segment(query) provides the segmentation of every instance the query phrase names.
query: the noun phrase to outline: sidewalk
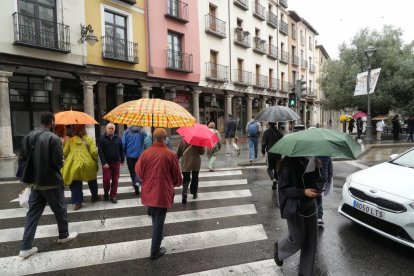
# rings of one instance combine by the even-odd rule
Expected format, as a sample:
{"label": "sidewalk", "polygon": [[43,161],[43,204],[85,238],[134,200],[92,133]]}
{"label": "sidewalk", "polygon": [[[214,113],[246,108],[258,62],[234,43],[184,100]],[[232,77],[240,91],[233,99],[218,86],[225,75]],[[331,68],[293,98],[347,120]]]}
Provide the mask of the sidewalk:
{"label": "sidewalk", "polygon": [[[235,154],[226,154],[226,146],[224,137],[222,137],[223,146],[217,158],[216,165],[216,169],[231,168],[246,166],[261,166],[266,165],[266,161],[261,154],[261,147],[259,142],[259,150],[258,159],[253,162],[253,165],[250,165],[248,153],[248,143],[246,135],[238,133],[239,140],[238,145],[240,149],[240,155]],[[369,153],[372,149],[383,148],[407,146],[414,146],[414,143],[406,141],[406,135],[400,135],[400,140],[396,141],[392,141],[392,134],[382,134],[382,141],[377,141],[374,139],[372,144],[364,145],[365,151],[361,153],[360,158]],[[17,157],[12,158],[0,158],[0,181],[5,181],[16,180],[15,173],[17,169]],[[179,135],[170,137],[174,145],[174,149],[176,152],[181,139]],[[208,158],[204,155],[202,158],[201,170],[205,170],[208,169]],[[121,169],[121,174],[128,174],[128,170],[126,164]],[[102,175],[102,170],[99,168],[98,175]],[[353,133],[352,136],[356,136]]]}

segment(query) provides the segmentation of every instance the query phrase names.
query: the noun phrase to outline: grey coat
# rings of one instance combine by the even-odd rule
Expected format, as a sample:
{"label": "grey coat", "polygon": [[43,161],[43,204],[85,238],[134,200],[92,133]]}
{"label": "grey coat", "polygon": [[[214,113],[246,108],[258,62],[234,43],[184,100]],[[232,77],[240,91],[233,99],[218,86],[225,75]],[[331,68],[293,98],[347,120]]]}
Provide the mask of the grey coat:
{"label": "grey coat", "polygon": [[[200,146],[198,146],[190,145],[183,140],[182,140],[179,146],[177,151],[177,155],[180,160],[181,164],[181,171],[183,172],[200,171],[201,163],[201,157],[199,157],[205,153],[205,148]],[[186,149],[189,148],[188,150]]]}

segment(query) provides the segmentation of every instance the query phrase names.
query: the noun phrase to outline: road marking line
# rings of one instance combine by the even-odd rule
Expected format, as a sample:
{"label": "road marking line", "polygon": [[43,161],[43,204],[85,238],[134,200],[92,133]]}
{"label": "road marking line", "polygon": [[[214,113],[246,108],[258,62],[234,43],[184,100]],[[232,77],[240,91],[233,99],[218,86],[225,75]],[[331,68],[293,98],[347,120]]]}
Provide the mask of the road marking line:
{"label": "road marking line", "polygon": [[361,169],[366,169],[370,167],[362,164],[361,164],[354,160],[349,160],[351,161],[342,161],[345,163]]}
{"label": "road marking line", "polygon": [[280,268],[276,266],[276,265],[273,259],[265,260],[238,265],[225,267],[222,268],[205,271],[188,274],[182,275],[180,276],[226,276],[243,275],[247,275],[251,276],[256,275],[260,276],[267,275],[275,275],[282,276],[283,274]]}
{"label": "road marking line", "polygon": [[[117,204],[113,204],[109,202],[102,201],[91,204],[84,204],[84,207],[76,211],[69,207],[67,211],[69,213],[75,213],[95,211],[104,211],[114,209],[129,208],[134,207],[138,207],[142,206],[140,198],[135,198],[131,199],[119,200]],[[242,190],[236,190],[224,191],[212,192],[198,193],[198,198],[195,200],[190,197],[186,200],[189,202],[196,201],[223,200],[231,198],[235,198],[248,197],[252,196],[252,195],[249,189],[244,189]],[[21,217],[25,217],[27,211],[23,208],[14,208],[12,209],[6,209],[0,210],[0,219],[7,219]],[[53,214],[49,206],[46,207],[42,215],[48,215]],[[174,199],[174,203],[181,203],[181,196],[177,195]]]}
{"label": "road marking line", "polygon": [[[239,205],[204,209],[184,211],[174,212],[169,212],[165,221],[166,224],[193,221],[222,218],[254,214],[257,214],[256,210],[253,204],[248,204],[244,205]],[[91,233],[133,228],[143,227],[152,225],[151,217],[147,215],[142,215],[140,216],[134,216],[113,218],[109,218],[105,220],[93,220],[76,222],[72,222],[68,225],[71,231],[81,233]],[[13,228],[0,230],[0,243],[5,242],[18,241],[23,239],[24,227],[21,228]],[[56,224],[52,225],[39,225],[37,228],[35,239],[42,238],[55,237],[59,231]]]}
{"label": "road marking line", "polygon": [[[17,256],[0,258],[0,265],[2,272],[6,275],[23,275],[48,272],[111,263],[145,258],[149,257],[149,253],[151,244],[151,238],[145,240],[141,240],[101,245],[38,253],[24,260]],[[268,239],[263,226],[259,225],[254,225],[201,232],[164,237],[163,244],[167,250],[166,254],[171,254],[238,244],[263,240]]]}
{"label": "road marking line", "polygon": [[[248,184],[246,179],[232,179],[228,180],[224,180],[204,181],[200,181],[199,183],[199,187],[210,187],[225,186],[240,185],[244,185]],[[118,187],[117,194],[119,194],[134,193],[134,189],[133,190],[132,186],[122,186]],[[88,189],[84,189],[83,191],[83,195],[86,196],[91,196],[90,190]],[[66,191],[64,192],[65,198],[71,198],[71,191]],[[20,199],[16,198],[10,201],[11,202],[18,202],[19,200]],[[175,189],[182,189],[182,187],[175,187]],[[84,183],[85,187],[87,185],[85,181]],[[103,188],[101,187],[100,186],[101,193]],[[122,184],[124,183],[119,183]]]}

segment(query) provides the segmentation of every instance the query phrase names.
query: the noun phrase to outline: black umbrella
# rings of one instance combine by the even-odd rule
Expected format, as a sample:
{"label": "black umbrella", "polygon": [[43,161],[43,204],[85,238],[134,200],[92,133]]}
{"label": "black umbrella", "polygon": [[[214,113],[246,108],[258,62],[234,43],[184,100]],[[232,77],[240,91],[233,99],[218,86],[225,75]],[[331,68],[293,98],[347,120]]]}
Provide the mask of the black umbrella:
{"label": "black umbrella", "polygon": [[291,109],[287,107],[279,105],[275,105],[277,106],[271,106],[263,110],[256,115],[255,119],[258,121],[274,122],[283,121],[299,120],[300,116],[295,112]]}

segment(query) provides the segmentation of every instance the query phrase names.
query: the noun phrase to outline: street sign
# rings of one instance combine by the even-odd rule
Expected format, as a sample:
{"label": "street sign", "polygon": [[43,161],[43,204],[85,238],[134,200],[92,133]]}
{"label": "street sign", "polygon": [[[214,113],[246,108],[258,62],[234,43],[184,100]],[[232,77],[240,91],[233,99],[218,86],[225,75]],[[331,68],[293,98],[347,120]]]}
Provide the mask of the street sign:
{"label": "street sign", "polygon": [[[367,80],[368,72],[366,71],[361,73],[357,74],[357,77],[355,89],[354,96],[367,95]],[[374,93],[377,81],[378,80],[381,68],[379,68],[371,70],[370,81],[370,94]]]}

